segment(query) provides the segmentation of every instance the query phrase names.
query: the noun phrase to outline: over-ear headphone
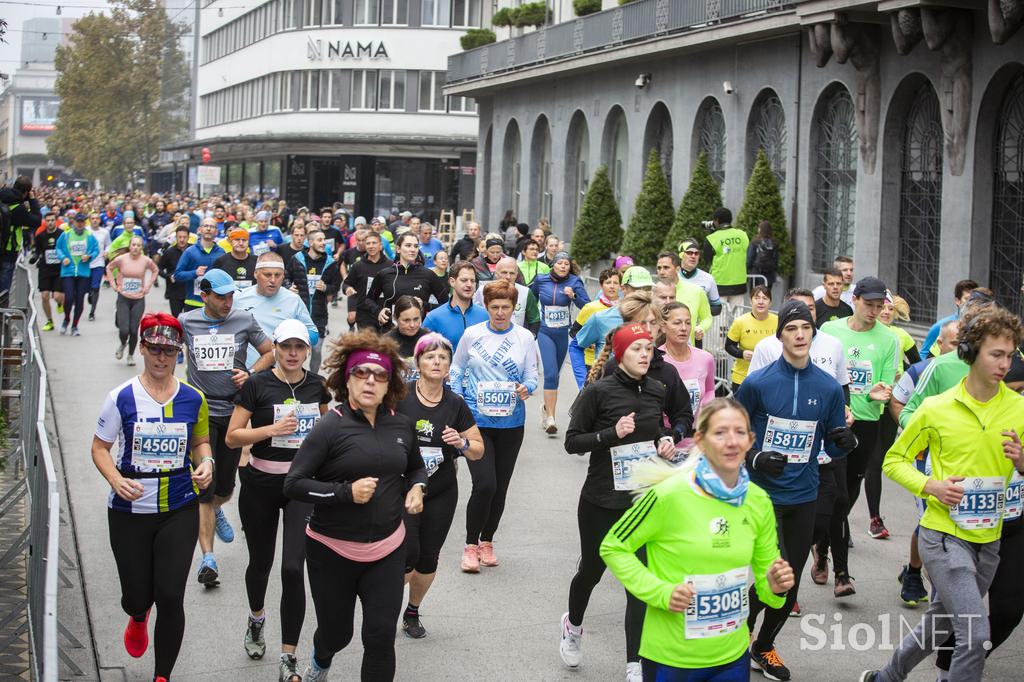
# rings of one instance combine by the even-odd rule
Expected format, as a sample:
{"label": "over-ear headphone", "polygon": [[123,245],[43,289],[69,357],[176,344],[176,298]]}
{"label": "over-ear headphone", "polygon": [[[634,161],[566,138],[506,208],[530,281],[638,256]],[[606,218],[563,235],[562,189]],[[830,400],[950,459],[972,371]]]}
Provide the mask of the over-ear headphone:
{"label": "over-ear headphone", "polygon": [[[977,356],[977,348],[965,340],[961,340],[957,346],[957,353],[958,357],[969,365],[973,363]],[[959,335],[961,339],[966,339],[979,316],[975,315],[960,330]]]}

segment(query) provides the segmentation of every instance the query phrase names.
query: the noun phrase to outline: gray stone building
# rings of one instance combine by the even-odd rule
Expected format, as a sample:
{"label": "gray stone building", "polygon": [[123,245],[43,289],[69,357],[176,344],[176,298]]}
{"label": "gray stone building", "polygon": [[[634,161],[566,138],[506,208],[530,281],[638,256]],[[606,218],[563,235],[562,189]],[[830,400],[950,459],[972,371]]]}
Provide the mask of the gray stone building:
{"label": "gray stone building", "polygon": [[887,0],[879,3],[850,0],[639,0],[449,57],[446,94],[476,97],[479,114],[476,207],[484,226],[494,226],[508,208],[530,224],[548,216],[558,234],[570,240],[589,178],[600,164],[606,164],[625,220],[631,215],[650,148],[659,149],[676,203],[680,202],[699,152],[706,151],[728,207],[738,210],[757,150],[765,149],[780,185],[798,255],[795,282],[815,285],[835,254],[853,254],[858,274],[878,274],[910,302],[914,320],[924,322],[951,311],[953,282],[968,276],[990,285],[1005,302],[1020,311],[1024,245],[1024,30],[1024,2],[1017,0]]}

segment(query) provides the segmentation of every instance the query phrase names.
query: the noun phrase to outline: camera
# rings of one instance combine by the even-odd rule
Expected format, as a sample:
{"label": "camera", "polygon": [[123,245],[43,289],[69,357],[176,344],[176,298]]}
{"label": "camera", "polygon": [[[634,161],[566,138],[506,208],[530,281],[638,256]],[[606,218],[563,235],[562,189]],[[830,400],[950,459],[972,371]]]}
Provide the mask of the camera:
{"label": "camera", "polygon": [[724,93],[727,95],[731,95],[734,94],[735,90],[731,81],[724,81],[722,85]]}
{"label": "camera", "polygon": [[650,82],[651,78],[651,74],[647,73],[640,73],[637,77],[634,83],[635,87],[639,89],[643,89]]}
{"label": "camera", "polygon": [[705,231],[709,232],[713,232],[715,229],[715,224],[713,220],[704,220],[701,224]]}

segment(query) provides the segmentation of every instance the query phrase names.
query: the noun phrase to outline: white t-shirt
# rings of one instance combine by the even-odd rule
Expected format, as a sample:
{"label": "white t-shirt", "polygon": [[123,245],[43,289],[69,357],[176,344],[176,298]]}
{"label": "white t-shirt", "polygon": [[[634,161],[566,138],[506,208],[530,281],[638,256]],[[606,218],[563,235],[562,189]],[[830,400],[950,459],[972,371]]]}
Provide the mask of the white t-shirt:
{"label": "white t-shirt", "polygon": [[[813,338],[810,349],[810,359],[813,364],[834,377],[842,387],[850,383],[845,352],[842,343],[837,339],[819,331]],[[769,336],[759,341],[755,347],[749,366],[748,375],[771,364],[783,355],[783,344],[776,336]]]}
{"label": "white t-shirt", "polygon": [[105,267],[106,262],[104,257],[111,243],[110,233],[107,228],[100,228],[96,230],[90,230],[90,234],[96,239],[99,249],[99,255],[90,262],[90,268]]}

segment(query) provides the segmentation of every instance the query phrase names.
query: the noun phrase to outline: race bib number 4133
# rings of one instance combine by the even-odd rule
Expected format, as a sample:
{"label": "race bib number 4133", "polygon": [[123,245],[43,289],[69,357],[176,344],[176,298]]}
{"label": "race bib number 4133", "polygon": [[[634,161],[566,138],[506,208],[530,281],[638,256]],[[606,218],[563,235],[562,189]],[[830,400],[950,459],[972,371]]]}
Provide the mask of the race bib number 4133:
{"label": "race bib number 4133", "polygon": [[997,526],[1004,512],[1006,483],[1004,477],[975,477],[967,478],[959,484],[964,488],[964,494],[959,504],[950,506],[950,519],[963,530],[970,530],[992,528]]}

